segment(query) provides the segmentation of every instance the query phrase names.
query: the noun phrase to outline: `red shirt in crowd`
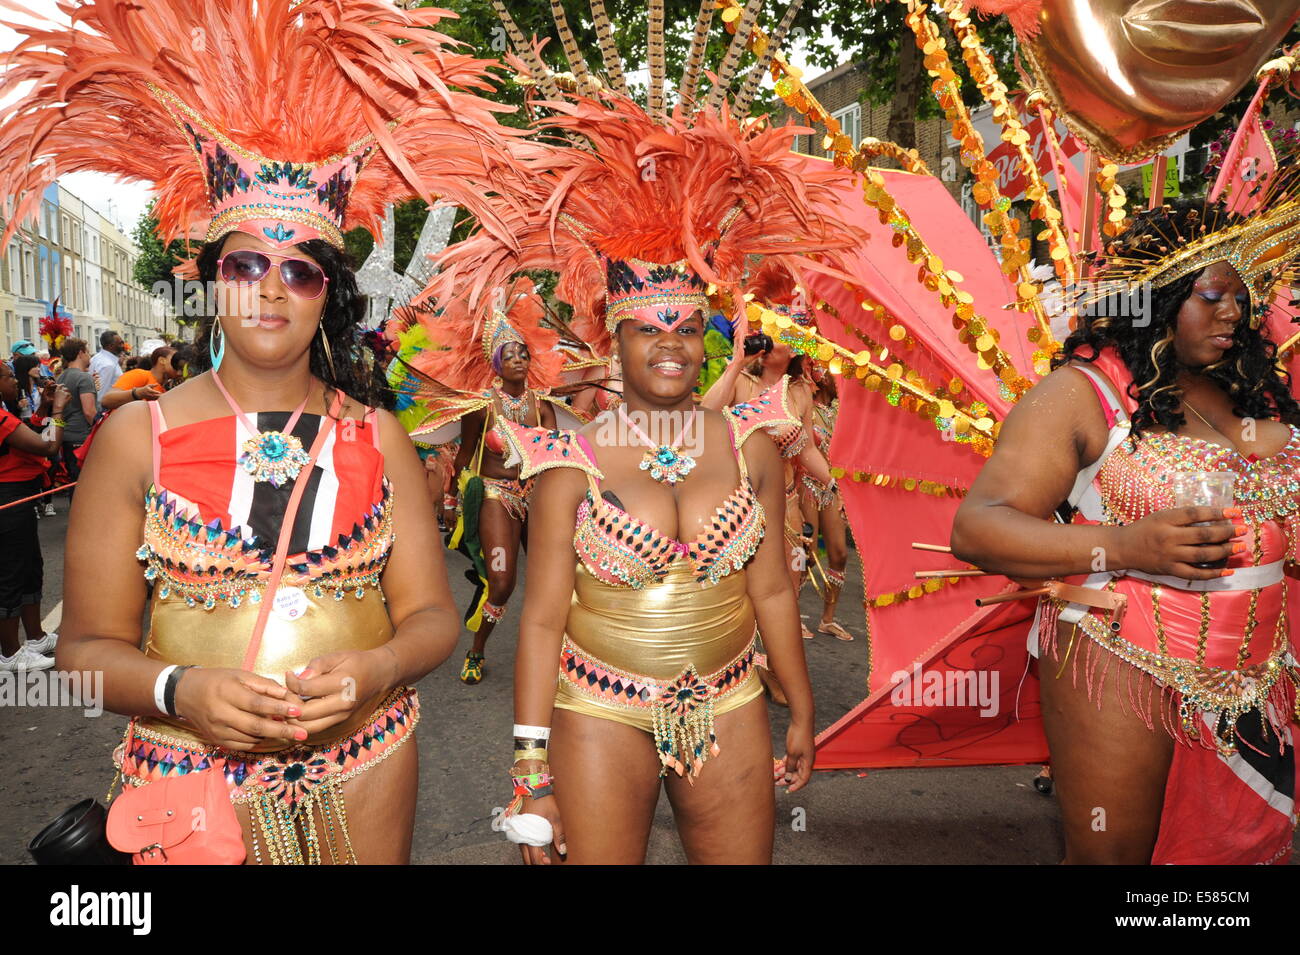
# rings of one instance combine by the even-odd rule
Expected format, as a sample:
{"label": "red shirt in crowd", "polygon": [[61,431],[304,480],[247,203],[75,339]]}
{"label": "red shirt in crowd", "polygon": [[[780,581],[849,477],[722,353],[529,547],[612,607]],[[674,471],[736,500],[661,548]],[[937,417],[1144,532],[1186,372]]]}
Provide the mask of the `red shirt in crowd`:
{"label": "red shirt in crowd", "polygon": [[26,427],[19,419],[0,405],[0,483],[26,481],[43,475],[50,466],[50,459],[20,450],[7,443],[7,439],[20,427]]}

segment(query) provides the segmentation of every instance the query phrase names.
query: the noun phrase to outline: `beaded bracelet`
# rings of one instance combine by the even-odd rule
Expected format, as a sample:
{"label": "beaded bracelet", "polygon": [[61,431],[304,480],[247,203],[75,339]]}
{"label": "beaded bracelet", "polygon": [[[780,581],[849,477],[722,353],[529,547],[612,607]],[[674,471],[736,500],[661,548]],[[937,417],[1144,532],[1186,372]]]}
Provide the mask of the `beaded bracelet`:
{"label": "beaded bracelet", "polygon": [[543,795],[551,795],[553,778],[549,772],[544,770],[539,772],[521,775],[511,774],[515,797],[539,798]]}

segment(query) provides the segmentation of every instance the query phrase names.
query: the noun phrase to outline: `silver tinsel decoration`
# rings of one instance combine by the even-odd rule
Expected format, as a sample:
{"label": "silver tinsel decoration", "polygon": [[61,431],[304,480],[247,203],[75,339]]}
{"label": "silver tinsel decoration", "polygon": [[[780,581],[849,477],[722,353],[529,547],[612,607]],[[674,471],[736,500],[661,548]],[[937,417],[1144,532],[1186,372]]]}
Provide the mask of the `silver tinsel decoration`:
{"label": "silver tinsel decoration", "polygon": [[429,282],[436,270],[431,259],[445,249],[451,233],[458,206],[439,204],[430,208],[411,259],[404,273],[394,271],[394,250],[395,220],[394,209],[391,204],[386,207],[382,241],[377,243],[356,276],[359,292],[369,297],[368,327],[376,328],[391,315],[392,309],[409,303]]}

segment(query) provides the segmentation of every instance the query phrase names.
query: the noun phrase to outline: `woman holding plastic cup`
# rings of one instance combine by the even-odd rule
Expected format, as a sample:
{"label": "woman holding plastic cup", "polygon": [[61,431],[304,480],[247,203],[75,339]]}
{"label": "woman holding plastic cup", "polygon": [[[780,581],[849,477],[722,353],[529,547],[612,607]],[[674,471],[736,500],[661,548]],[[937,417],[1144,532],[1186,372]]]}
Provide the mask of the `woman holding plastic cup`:
{"label": "woman holding plastic cup", "polygon": [[[1291,851],[1295,677],[1286,607],[1286,564],[1296,558],[1300,497],[1300,409],[1275,364],[1276,346],[1259,327],[1260,304],[1270,302],[1276,274],[1260,271],[1233,251],[1254,220],[1208,231],[1196,209],[1147,213],[1111,250],[1102,278],[1112,294],[1085,303],[1052,373],[1023,398],[1004,422],[996,450],[957,514],[951,539],[955,556],[1020,579],[1062,578],[1080,588],[1065,599],[1043,598],[1036,629],[1044,718],[1065,828],[1067,863],[1278,862]],[[1279,247],[1273,266],[1296,255]]]}

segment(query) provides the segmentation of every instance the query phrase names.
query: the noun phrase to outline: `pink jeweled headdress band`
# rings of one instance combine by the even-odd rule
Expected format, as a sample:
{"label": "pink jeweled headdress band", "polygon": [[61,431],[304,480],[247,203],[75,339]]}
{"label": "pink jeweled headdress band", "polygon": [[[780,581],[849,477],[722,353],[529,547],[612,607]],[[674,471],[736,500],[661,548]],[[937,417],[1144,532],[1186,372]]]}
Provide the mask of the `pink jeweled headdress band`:
{"label": "pink jeweled headdress band", "polygon": [[295,162],[270,159],[243,148],[203,119],[199,114],[166,90],[151,87],[191,144],[208,189],[212,217],[204,241],[212,241],[233,230],[243,231],[278,248],[320,238],[340,249],[344,248],[343,227],[352,186],[377,148],[372,134],[349,146],[343,154],[311,162]]}
{"label": "pink jeweled headdress band", "polygon": [[634,259],[627,261],[605,258],[607,281],[606,304],[606,323],[612,335],[619,322],[630,319],[652,323],[670,332],[698,311],[702,313],[708,308],[707,285],[684,260],[669,264],[657,264]]}

